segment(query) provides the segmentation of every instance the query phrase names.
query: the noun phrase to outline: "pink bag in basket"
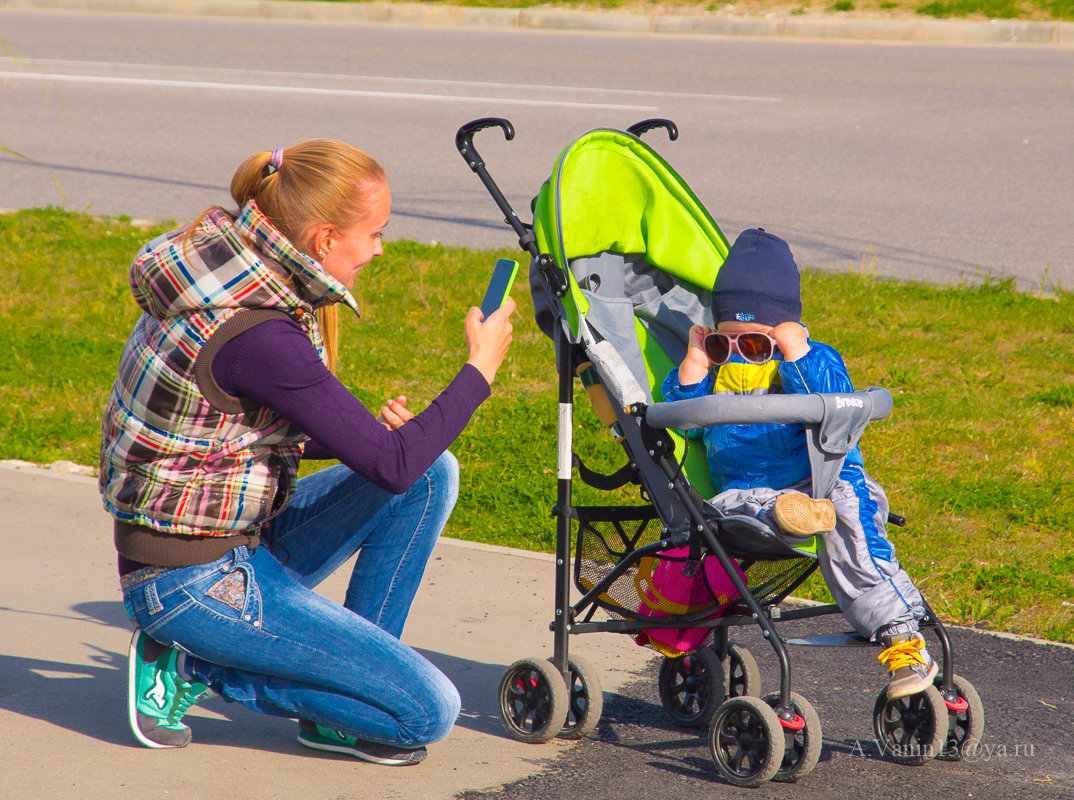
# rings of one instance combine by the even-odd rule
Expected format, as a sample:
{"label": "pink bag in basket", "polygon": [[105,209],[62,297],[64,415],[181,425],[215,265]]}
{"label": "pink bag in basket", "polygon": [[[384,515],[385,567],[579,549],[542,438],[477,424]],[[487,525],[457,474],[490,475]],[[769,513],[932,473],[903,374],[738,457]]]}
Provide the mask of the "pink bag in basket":
{"label": "pink bag in basket", "polygon": [[[703,568],[690,576],[682,574],[688,564],[689,548],[684,546],[664,551],[660,557],[647,557],[640,560],[635,581],[641,603],[637,609],[640,614],[653,617],[683,615],[711,609],[708,618],[719,616],[729,604],[741,596],[716,557],[709,555],[703,559]],[[667,657],[673,658],[697,650],[709,635],[711,628],[678,628],[647,628],[636,637],[637,644],[650,646]],[[732,558],[732,564],[744,582],[747,578]]]}

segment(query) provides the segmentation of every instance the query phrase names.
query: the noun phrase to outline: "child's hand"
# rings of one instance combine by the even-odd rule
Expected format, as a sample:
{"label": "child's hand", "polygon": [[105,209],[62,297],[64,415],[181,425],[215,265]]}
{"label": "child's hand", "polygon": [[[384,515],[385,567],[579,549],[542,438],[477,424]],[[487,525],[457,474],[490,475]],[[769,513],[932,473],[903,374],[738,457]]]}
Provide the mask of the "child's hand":
{"label": "child's hand", "polygon": [[783,356],[784,361],[795,361],[804,356],[809,352],[808,334],[804,326],[797,322],[789,321],[780,324],[771,330],[770,335],[776,342]]}
{"label": "child's hand", "polygon": [[704,349],[704,340],[707,335],[712,332],[712,329],[704,326],[691,326],[689,333],[689,340],[687,353],[679,368],[678,378],[680,385],[694,385],[704,379],[712,365]]}

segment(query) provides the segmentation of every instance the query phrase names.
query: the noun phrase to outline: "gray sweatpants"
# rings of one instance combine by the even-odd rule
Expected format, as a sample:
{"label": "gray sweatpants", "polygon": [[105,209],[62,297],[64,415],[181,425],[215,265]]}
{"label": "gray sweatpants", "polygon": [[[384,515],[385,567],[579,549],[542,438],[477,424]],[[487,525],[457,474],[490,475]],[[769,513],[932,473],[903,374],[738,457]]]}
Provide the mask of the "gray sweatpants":
{"label": "gray sweatpants", "polygon": [[[883,628],[887,634],[917,631],[917,622],[925,613],[920,593],[896,559],[893,546],[886,536],[888,500],[881,486],[859,467],[846,467],[829,496],[835,508],[837,519],[836,530],[820,535],[817,552],[820,568],[830,592],[847,620],[863,637],[872,638]],[[726,490],[710,499],[709,503],[723,515],[746,515],[756,517],[778,532],[772,509],[779,494],[795,491],[810,495],[809,481],[797,486],[779,490],[764,488]]]}

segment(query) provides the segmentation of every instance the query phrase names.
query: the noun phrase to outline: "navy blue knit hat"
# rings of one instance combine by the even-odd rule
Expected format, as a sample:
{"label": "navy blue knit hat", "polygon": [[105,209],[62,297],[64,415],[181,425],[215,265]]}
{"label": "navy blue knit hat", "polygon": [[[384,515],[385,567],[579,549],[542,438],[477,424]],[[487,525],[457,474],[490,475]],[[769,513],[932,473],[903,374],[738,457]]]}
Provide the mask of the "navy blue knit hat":
{"label": "navy blue knit hat", "polygon": [[800,273],[786,242],[761,228],[744,230],[735,241],[719,271],[713,290],[712,301],[715,322],[731,321],[752,322],[773,327],[787,321],[801,322]]}

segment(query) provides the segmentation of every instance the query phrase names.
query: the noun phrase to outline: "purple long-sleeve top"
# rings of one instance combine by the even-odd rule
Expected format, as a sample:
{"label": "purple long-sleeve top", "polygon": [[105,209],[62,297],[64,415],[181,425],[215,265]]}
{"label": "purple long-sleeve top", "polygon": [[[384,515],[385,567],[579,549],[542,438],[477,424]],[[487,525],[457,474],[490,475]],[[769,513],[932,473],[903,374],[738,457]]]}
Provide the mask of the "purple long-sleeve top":
{"label": "purple long-sleeve top", "polygon": [[[400,494],[412,486],[460,434],[479,405],[491,394],[489,385],[478,369],[467,363],[429,406],[394,431],[388,430],[322,363],[305,332],[296,321],[281,318],[268,320],[240,334],[223,345],[212,361],[212,374],[219,387],[233,396],[250,398],[280,414],[311,438],[303,451],[306,459],[337,459],[379,487]],[[118,554],[118,571],[122,576],[146,565]]]}
{"label": "purple long-sleeve top", "polygon": [[466,363],[447,387],[425,409],[397,429],[389,431],[322,363],[303,328],[290,319],[269,319],[228,341],[213,358],[212,375],[222,390],[235,396],[250,398],[278,413],[311,438],[304,451],[304,459],[336,459],[378,486],[396,494],[406,491],[458,437],[479,405],[491,394],[489,384],[476,368]]}

